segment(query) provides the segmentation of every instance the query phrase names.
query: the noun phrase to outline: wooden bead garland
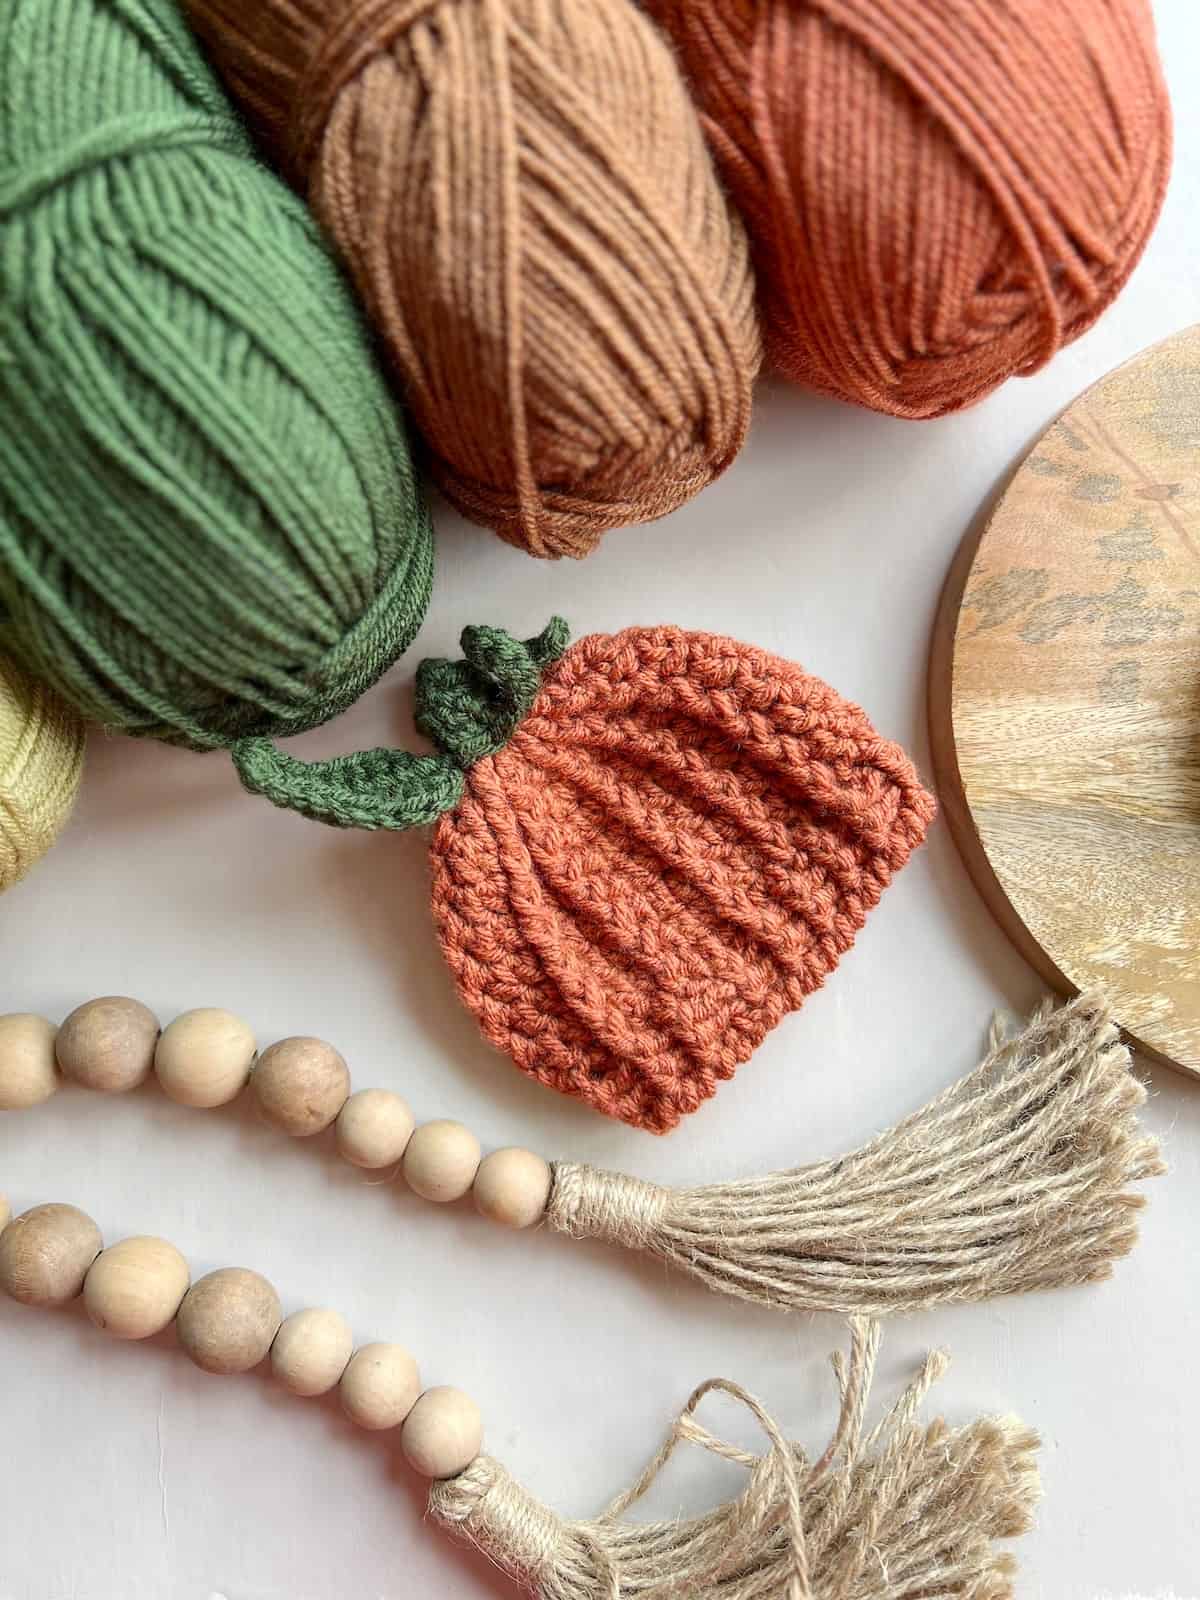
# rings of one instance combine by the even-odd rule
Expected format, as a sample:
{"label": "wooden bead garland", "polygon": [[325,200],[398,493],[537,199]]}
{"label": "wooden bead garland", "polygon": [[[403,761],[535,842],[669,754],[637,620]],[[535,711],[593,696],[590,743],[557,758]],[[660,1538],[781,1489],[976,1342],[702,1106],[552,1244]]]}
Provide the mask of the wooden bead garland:
{"label": "wooden bead garland", "polygon": [[[605,1600],[686,1594],[690,1600],[806,1600],[837,1592],[884,1600],[896,1593],[887,1573],[903,1570],[906,1594],[948,1594],[948,1574],[955,1594],[1007,1594],[1013,1561],[994,1542],[1026,1531],[1039,1493],[1035,1435],[1013,1417],[987,1418],[957,1429],[917,1421],[916,1410],[947,1361],[936,1351],[872,1434],[863,1438],[863,1420],[879,1345],[879,1323],[855,1317],[848,1360],[834,1356],[842,1409],[832,1441],[815,1465],[782,1432],[757,1400],[736,1385],[713,1379],[697,1388],[640,1479],[596,1520],[569,1522],[529,1495],[496,1460],[482,1454],[482,1420],[472,1400],[459,1390],[438,1385],[411,1399],[399,1427],[399,1448],[411,1467],[431,1480],[428,1505],[432,1520],[483,1550],[497,1565],[546,1600]],[[206,1371],[247,1371],[265,1325],[271,1325],[272,1370],[296,1393],[317,1393],[296,1377],[307,1361],[274,1356],[277,1343],[325,1354],[342,1336],[334,1313],[302,1312],[280,1325],[277,1296],[266,1280],[245,1269],[225,1269],[201,1279],[185,1296],[176,1319],[180,1346]],[[683,1439],[751,1469],[746,1488],[730,1501],[696,1518],[646,1524],[624,1523],[620,1514],[644,1495]],[[0,1195],[0,1262],[36,1226],[50,1254],[64,1260],[77,1247],[81,1227],[99,1242],[96,1225],[71,1206],[43,1205],[6,1224],[9,1203]],[[722,1441],[696,1420],[697,1407],[715,1389],[744,1404],[766,1434],[769,1449],[761,1458]],[[358,1360],[369,1371],[382,1349],[392,1373],[407,1373],[408,1357],[394,1346],[365,1346],[342,1373],[343,1386]],[[378,1427],[379,1408],[372,1404],[356,1420]],[[395,1402],[386,1425],[393,1426],[404,1402]]]}
{"label": "wooden bead garland", "polygon": [[351,1329],[338,1312],[310,1307],[283,1319],[277,1290],[260,1274],[245,1268],[223,1268],[209,1273],[190,1287],[186,1258],[165,1239],[137,1235],[104,1250],[99,1227],[74,1206],[54,1203],[37,1206],[10,1221],[9,1201],[0,1193],[0,1290],[28,1305],[61,1307],[81,1294],[95,1326],[119,1339],[143,1339],[175,1323],[179,1346],[193,1363],[208,1373],[227,1376],[249,1372],[270,1355],[272,1374],[293,1394],[312,1397],[338,1387],[343,1412],[369,1432],[400,1429],[400,1447],[414,1468],[428,1478],[449,1477],[469,1467],[482,1446],[482,1420],[473,1400],[457,1389],[439,1385],[422,1393],[418,1368],[412,1355],[397,1343],[371,1342],[354,1351]]}
{"label": "wooden bead garland", "polygon": [[[151,1064],[165,1094],[184,1105],[213,1108],[230,1102],[248,1082],[266,1122],[295,1138],[309,1138],[335,1124],[338,1150],[350,1163],[369,1170],[398,1166],[411,1190],[434,1203],[450,1203],[473,1191],[479,1213],[511,1227],[532,1226],[544,1216],[553,1179],[549,1163],[532,1152],[509,1148],[484,1157],[477,1137],[461,1123],[441,1118],[417,1127],[410,1107],[397,1093],[373,1088],[351,1093],[350,1072],[341,1054],[324,1040],[296,1035],[273,1043],[257,1056],[253,1032],[243,1020],[217,1007],[185,1011],[162,1031],[149,1008],[123,997],[108,997],[79,1006],[58,1030],[59,1065],[79,1085],[115,1092],[135,1088]],[[29,1014],[0,1015],[0,1109],[28,1109],[56,1091],[54,1025]]]}
{"label": "wooden bead garland", "polygon": [[[590,1600],[687,1593],[689,1600],[805,1600],[834,1591],[884,1599],[890,1558],[903,1563],[907,1592],[938,1593],[952,1570],[958,1593],[999,1593],[1011,1567],[992,1539],[1024,1531],[1037,1493],[1034,1436],[1013,1419],[989,1419],[959,1430],[916,1425],[916,1406],[945,1363],[937,1356],[865,1442],[861,1424],[878,1342],[878,1323],[854,1315],[850,1361],[837,1367],[843,1405],[835,1438],[813,1467],[746,1392],[717,1380],[698,1389],[637,1485],[591,1523],[567,1523],[536,1502],[494,1461],[481,1455],[482,1419],[469,1396],[440,1385],[421,1393],[415,1360],[399,1345],[369,1344],[354,1354],[348,1327],[332,1311],[303,1311],[284,1322],[275,1288],[249,1269],[221,1268],[187,1289],[187,1263],[166,1241],[137,1236],[104,1251],[96,1223],[71,1205],[38,1206],[13,1220],[0,1195],[0,1289],[28,1305],[61,1306],[82,1292],[90,1318],[117,1338],[146,1338],[175,1320],[180,1347],[207,1373],[247,1373],[269,1354],[276,1378],[296,1394],[322,1394],[337,1384],[344,1412],[367,1430],[396,1429],[405,1460],[432,1481],[430,1512],[547,1600]],[[415,1192],[444,1203],[472,1191],[479,1212],[511,1227],[529,1226],[545,1215],[559,1230],[651,1249],[717,1287],[759,1302],[827,1309],[866,1302],[888,1311],[1102,1277],[1134,1241],[1126,1183],[1163,1171],[1155,1140],[1139,1137],[1132,1114],[1144,1095],[1105,1007],[1086,996],[1006,1040],[997,1028],[984,1064],[912,1117],[847,1158],[753,1181],[679,1192],[506,1148],[484,1159],[477,1139],[459,1123],[438,1120],[412,1132],[408,1107],[382,1090],[349,1110],[349,1070],[332,1046],[293,1037],[268,1050],[255,1094],[267,1120],[301,1138],[339,1122],[338,1144],[348,1160],[370,1168],[392,1153]],[[227,1012],[187,1012],[160,1037],[154,1060],[164,1088],[188,1105],[223,1104],[251,1078],[255,1045],[250,1029]],[[619,1514],[643,1494],[682,1438],[753,1468],[745,1492],[691,1522],[623,1525]],[[134,1048],[143,1007],[111,998],[73,1012],[61,1063],[80,1081],[105,1089],[130,1088],[142,1079]],[[55,1028],[43,1018],[0,1016],[0,1107],[28,1108],[55,1092]],[[766,1431],[771,1450],[758,1459],[717,1439],[693,1418],[701,1398],[716,1387],[744,1402]],[[117,1029],[102,1027],[105,1006],[117,1006]]]}
{"label": "wooden bead garland", "polygon": [[[1138,1196],[1127,1186],[1165,1171],[1155,1140],[1141,1135],[1135,1113],[1145,1096],[1106,1004],[1086,995],[1057,1010],[1044,1006],[1022,1032],[995,1032],[983,1063],[923,1108],[847,1157],[746,1180],[673,1190],[615,1173],[508,1148],[483,1157],[477,1138],[460,1123],[440,1119],[417,1128],[402,1097],[378,1088],[350,1094],[349,1072],[339,1052],[320,1040],[293,1037],[267,1049],[255,1068],[253,1034],[245,1023],[218,1009],[187,1012],[167,1027],[158,1043],[154,1069],[167,1092],[189,1104],[222,1104],[267,1067],[254,1092],[271,1121],[303,1138],[336,1118],[336,1145],[346,1160],[367,1170],[395,1166],[417,1194],[443,1204],[471,1193],[480,1214],[511,1229],[545,1223],[557,1232],[650,1252],[716,1289],[763,1305],[873,1316],[1104,1278],[1135,1243]],[[0,1108],[27,1108],[54,1092],[54,1026],[43,1018],[19,1014],[0,1018]]]}

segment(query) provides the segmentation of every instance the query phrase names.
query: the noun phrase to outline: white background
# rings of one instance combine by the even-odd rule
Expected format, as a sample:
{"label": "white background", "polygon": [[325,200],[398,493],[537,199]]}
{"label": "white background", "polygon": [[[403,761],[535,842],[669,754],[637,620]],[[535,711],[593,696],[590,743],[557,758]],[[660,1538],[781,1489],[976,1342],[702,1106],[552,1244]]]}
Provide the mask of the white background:
{"label": "white background", "polygon": [[[943,823],[890,890],[826,989],[783,1024],[718,1097],[664,1142],[609,1122],[526,1081],[481,1043],[455,998],[428,923],[424,839],[345,834],[287,816],[241,794],[227,760],[96,737],[76,818],[54,854],[0,904],[0,1009],[37,1009],[57,1019],[89,995],[120,991],[144,998],[164,1019],[192,1005],[223,1004],[250,1019],[263,1043],[289,1032],[316,1032],[342,1048],[359,1083],[399,1089],[423,1117],[461,1117],[491,1146],[514,1143],[680,1183],[755,1173],[847,1150],[974,1064],[992,1007],[1032,1005],[1040,986],[982,909]],[[286,1310],[321,1302],[342,1308],[360,1337],[407,1341],[429,1381],[463,1385],[484,1407],[489,1448],[561,1511],[589,1515],[634,1475],[696,1380],[721,1373],[754,1388],[795,1436],[820,1445],[834,1417],[825,1355],[843,1336],[837,1320],[756,1313],[619,1253],[545,1234],[504,1236],[461,1207],[439,1210],[339,1165],[326,1142],[292,1144],[260,1127],[247,1110],[190,1113],[149,1090],[117,1101],[68,1090],[35,1112],[0,1118],[0,1183],[18,1210],[48,1199],[75,1202],[96,1217],[108,1239],[149,1230],[177,1241],[199,1274],[223,1263],[257,1266],[278,1284]],[[300,743],[316,753],[408,740],[411,676],[419,655],[452,652],[462,623],[488,620],[527,634],[561,610],[578,632],[665,621],[730,633],[800,660],[858,702],[929,771],[922,697],[929,630],[948,561],[981,502],[1053,415],[1085,385],[1150,342],[1200,318],[1200,15],[1193,0],[1159,0],[1160,33],[1174,91],[1179,153],[1167,208],[1146,258],[1119,304],[1042,376],[1012,383],[972,412],[936,423],[902,424],[767,385],[745,454],[718,486],[658,526],[613,534],[586,564],[538,564],[440,510],[437,597],[416,649],[345,718]],[[76,1311],[50,1316],[0,1301],[0,1600],[386,1600],[509,1595],[507,1582],[423,1523],[419,1486],[395,1460],[394,1441],[358,1434],[329,1402],[295,1402],[258,1376],[223,1381],[200,1374],[164,1338],[142,1347],[110,1343]],[[1088,1600],[1101,1594],[1200,1595],[1200,1385],[1197,1381],[1200,1084],[1146,1068],[1153,1095],[1145,1117],[1167,1143],[1173,1173],[1153,1186],[1140,1247],[1110,1284],[902,1320],[886,1330],[878,1403],[935,1343],[956,1357],[935,1401],[953,1421],[1013,1409],[1042,1432],[1045,1497],[1035,1531],[1017,1544],[1021,1600]],[[693,1459],[656,1496],[658,1510],[696,1509],[734,1481],[724,1469]]]}

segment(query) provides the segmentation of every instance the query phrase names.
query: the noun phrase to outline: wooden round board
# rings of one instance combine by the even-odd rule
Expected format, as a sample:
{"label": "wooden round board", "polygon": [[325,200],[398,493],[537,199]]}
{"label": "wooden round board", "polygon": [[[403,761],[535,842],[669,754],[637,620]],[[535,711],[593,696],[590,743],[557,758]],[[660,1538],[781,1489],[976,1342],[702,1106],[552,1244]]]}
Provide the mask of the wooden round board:
{"label": "wooden round board", "polygon": [[985,525],[969,534],[950,573],[936,625],[930,675],[931,733],[944,811],[976,884],[1001,924],[1039,971],[1060,989],[1100,989],[1137,1045],[1176,1067],[1200,1076],[1200,326],[1147,350],[1083,394],[1043,435],[1016,472]]}

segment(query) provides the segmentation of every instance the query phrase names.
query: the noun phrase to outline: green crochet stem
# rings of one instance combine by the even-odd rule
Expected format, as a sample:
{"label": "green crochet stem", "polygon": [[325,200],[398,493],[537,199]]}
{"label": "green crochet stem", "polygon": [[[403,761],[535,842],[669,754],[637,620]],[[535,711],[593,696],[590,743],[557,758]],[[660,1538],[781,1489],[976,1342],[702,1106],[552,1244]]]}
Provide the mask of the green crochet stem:
{"label": "green crochet stem", "polygon": [[311,762],[292,757],[265,738],[246,738],[232,746],[232,756],[244,787],[281,807],[335,826],[399,830],[427,824],[455,806],[464,789],[464,771],[480,759],[501,750],[533,704],[545,670],[562,656],[570,640],[566,622],[555,616],[537,637],[522,642],[501,629],[469,625],[461,634],[462,660],[428,659],[417,668],[415,721],[418,727],[439,749],[430,756],[382,748]]}

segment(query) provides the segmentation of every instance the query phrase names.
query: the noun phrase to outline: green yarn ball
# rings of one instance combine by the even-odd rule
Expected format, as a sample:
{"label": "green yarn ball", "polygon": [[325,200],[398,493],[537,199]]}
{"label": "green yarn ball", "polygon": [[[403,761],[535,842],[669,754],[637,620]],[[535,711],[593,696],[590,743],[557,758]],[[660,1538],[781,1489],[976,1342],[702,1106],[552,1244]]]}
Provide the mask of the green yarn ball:
{"label": "green yarn ball", "polygon": [[301,730],[335,716],[375,681],[415,636],[429,601],[433,542],[401,423],[357,312],[302,203],[261,166],[171,0],[4,0],[0,12],[0,647],[54,686],[83,715],[112,727],[205,749]]}

